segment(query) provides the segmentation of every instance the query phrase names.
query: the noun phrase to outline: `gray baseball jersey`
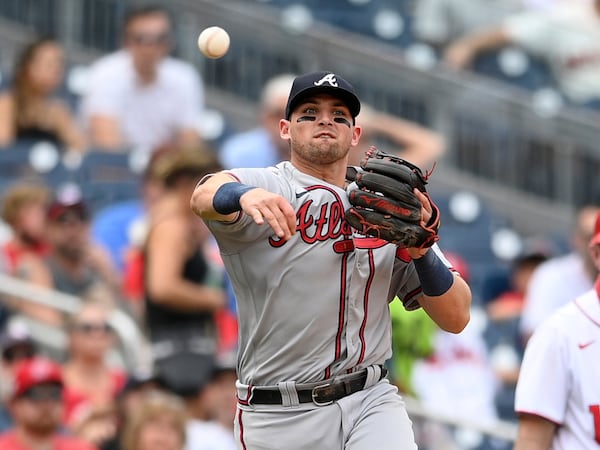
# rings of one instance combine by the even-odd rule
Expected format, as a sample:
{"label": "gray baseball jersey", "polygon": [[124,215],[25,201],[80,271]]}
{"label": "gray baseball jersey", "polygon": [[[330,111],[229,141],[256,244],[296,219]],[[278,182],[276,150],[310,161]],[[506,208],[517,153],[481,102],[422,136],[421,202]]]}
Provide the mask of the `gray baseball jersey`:
{"label": "gray baseball jersey", "polygon": [[374,364],[383,364],[391,355],[390,339],[391,333],[388,303],[397,295],[408,309],[418,307],[418,298],[421,294],[419,280],[407,252],[382,240],[356,234],[344,220],[344,212],[349,206],[345,190],[299,171],[289,162],[282,162],[275,167],[256,169],[237,169],[228,171],[242,183],[259,187],[280,194],[290,202],[297,214],[297,232],[288,242],[278,239],[268,224],[258,225],[248,216],[242,213],[232,222],[207,221],[216,239],[238,301],[240,343],[238,357],[238,375],[241,383],[254,386],[273,385],[286,380],[293,380],[299,383],[319,381],[335,375],[352,372]]}

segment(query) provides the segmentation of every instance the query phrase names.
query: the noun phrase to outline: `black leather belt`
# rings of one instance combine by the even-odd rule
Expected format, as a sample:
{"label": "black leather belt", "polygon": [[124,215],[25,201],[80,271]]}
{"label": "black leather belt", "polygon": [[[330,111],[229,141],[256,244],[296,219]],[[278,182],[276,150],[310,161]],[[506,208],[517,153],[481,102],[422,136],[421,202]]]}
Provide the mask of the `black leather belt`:
{"label": "black leather belt", "polygon": [[[300,403],[308,403],[312,402],[319,406],[324,406],[363,389],[367,378],[367,368],[361,371],[343,376],[336,379],[325,380],[319,383],[314,383],[314,387],[308,388],[297,387],[296,390],[298,397]],[[250,400],[250,404],[264,404],[279,405],[283,404],[281,392],[276,388],[268,388],[253,387],[252,394]],[[379,380],[383,379],[387,374],[387,370],[381,366],[381,373]]]}

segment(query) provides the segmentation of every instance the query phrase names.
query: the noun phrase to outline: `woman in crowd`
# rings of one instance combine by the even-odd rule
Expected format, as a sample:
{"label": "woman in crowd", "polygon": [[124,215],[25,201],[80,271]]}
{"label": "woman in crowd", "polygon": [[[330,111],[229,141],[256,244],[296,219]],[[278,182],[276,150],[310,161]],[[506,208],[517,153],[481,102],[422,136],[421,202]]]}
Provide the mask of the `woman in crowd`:
{"label": "woman in crowd", "polygon": [[65,70],[64,53],[60,43],[52,39],[42,38],[31,43],[23,49],[19,56],[15,66],[10,88],[0,94],[0,146],[5,147],[20,139],[42,140],[51,142],[63,149],[81,151],[86,149],[86,139],[78,127],[73,114],[68,105],[55,95],[62,84]]}
{"label": "woman in crowd", "polygon": [[[154,164],[154,176],[162,181],[165,190],[149,209],[147,235],[143,249],[144,261],[145,322],[152,345],[154,362],[158,373],[169,372],[182,361],[198,358],[202,362],[204,354],[214,355],[218,346],[218,332],[214,314],[226,307],[226,294],[224,288],[224,272],[221,266],[210,259],[210,234],[204,223],[196,218],[190,210],[189,203],[194,187],[201,177],[218,169],[216,158],[208,149],[201,148],[194,150],[174,150],[166,153]],[[195,386],[194,374],[178,373],[177,388],[184,389],[188,382]]]}
{"label": "woman in crowd", "polygon": [[113,409],[117,394],[123,389],[126,379],[126,373],[120,368],[111,366],[108,361],[108,354],[115,342],[113,333],[108,321],[110,311],[103,303],[89,302],[82,305],[69,324],[69,335],[68,358],[63,367],[65,409],[65,424],[75,430],[87,419],[90,414]]}

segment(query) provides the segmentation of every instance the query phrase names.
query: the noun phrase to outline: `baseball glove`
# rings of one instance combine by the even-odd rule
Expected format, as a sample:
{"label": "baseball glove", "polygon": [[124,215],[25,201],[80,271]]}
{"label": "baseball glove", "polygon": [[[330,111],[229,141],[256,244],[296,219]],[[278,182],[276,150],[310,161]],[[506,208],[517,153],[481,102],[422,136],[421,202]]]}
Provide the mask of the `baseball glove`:
{"label": "baseball glove", "polygon": [[433,213],[431,218],[425,226],[421,222],[421,203],[412,191],[415,187],[429,197],[426,191],[427,178],[418,167],[394,155],[383,152],[371,147],[360,164],[361,170],[354,171],[353,181],[348,187],[349,202],[351,206],[345,213],[346,220],[354,228],[363,234],[379,238],[405,248],[423,248],[432,246],[438,239],[439,219],[439,210],[430,198]]}

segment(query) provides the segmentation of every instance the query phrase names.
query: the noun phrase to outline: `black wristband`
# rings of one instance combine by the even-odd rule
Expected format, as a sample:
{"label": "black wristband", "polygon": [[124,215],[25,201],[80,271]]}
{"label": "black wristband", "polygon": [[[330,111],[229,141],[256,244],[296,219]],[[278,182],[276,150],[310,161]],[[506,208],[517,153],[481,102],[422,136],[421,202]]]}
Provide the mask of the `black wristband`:
{"label": "black wristband", "polygon": [[433,250],[429,250],[425,255],[420,258],[413,260],[422,289],[424,294],[428,296],[440,296],[450,289],[454,281],[454,277],[452,273],[446,265],[442,261]]}
{"label": "black wristband", "polygon": [[238,182],[229,182],[220,186],[215,193],[213,197],[213,207],[216,212],[220,214],[227,215],[241,210],[240,202],[240,198],[244,193],[256,188],[253,186],[245,185]]}

